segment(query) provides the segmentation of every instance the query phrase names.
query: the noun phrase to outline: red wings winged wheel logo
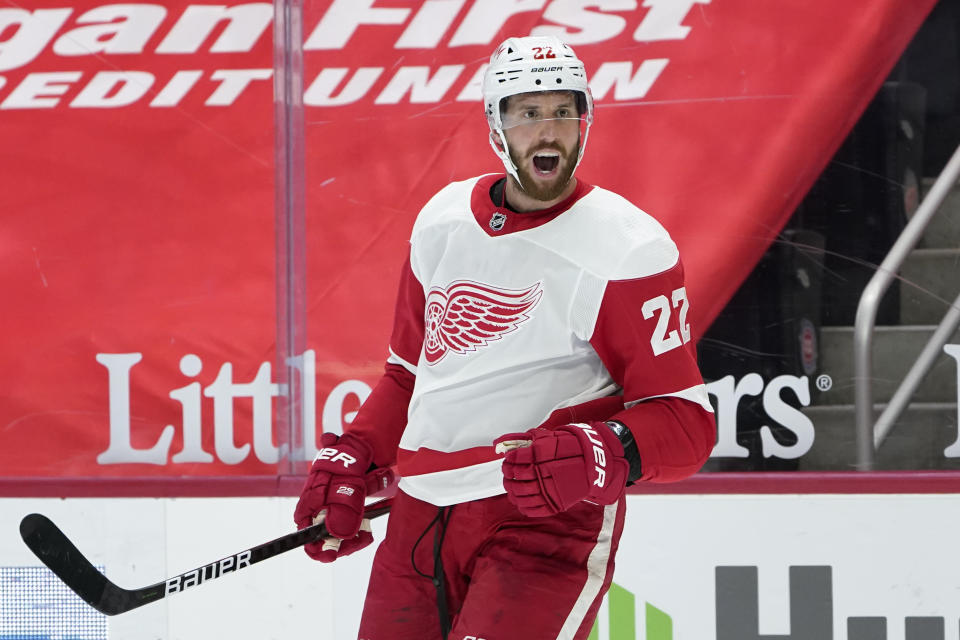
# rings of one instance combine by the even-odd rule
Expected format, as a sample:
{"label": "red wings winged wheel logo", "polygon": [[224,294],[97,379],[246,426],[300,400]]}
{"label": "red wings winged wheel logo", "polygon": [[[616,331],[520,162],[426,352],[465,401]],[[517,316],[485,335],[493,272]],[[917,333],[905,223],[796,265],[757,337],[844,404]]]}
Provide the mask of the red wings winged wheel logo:
{"label": "red wings winged wheel logo", "polygon": [[528,314],[538,303],[543,295],[540,281],[528,288],[520,290],[503,289],[471,281],[454,281],[446,289],[435,287],[431,289],[425,302],[425,327],[424,350],[427,363],[431,365],[436,364],[449,352],[462,354],[476,350],[514,330],[529,318]]}

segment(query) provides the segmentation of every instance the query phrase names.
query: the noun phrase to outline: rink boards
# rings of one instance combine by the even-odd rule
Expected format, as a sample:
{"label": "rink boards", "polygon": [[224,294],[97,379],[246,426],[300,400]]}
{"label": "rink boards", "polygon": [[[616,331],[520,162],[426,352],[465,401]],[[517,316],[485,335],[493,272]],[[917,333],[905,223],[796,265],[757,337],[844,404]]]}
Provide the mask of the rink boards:
{"label": "rink boards", "polygon": [[[960,562],[955,551],[960,524],[960,496],[946,494],[631,495],[612,593],[603,606],[594,636],[598,640],[752,640],[816,638],[820,640],[958,640],[960,612]],[[316,564],[297,550],[123,615],[106,619],[62,591],[39,567],[16,533],[21,516],[39,511],[55,521],[95,565],[105,567],[109,579],[126,588],[142,587],[289,532],[294,498],[65,499],[0,498],[0,637],[166,639],[354,638],[372,555],[370,549],[331,565]],[[386,521],[374,521],[375,536],[382,537]]]}

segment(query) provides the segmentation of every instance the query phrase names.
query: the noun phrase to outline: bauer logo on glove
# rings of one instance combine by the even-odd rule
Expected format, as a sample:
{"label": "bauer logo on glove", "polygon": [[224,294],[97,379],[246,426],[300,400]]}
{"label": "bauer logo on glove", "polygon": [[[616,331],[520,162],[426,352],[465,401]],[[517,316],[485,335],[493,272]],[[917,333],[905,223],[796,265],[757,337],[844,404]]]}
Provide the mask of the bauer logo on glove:
{"label": "bauer logo on glove", "polygon": [[600,439],[596,431],[588,424],[574,424],[572,426],[582,429],[587,438],[593,445],[593,453],[596,464],[595,469],[597,476],[593,484],[599,487],[603,487],[605,483],[606,473],[606,455],[603,443]]}
{"label": "bauer logo on glove", "polygon": [[357,462],[357,458],[349,454],[334,448],[324,447],[326,448],[321,449],[315,459],[315,461],[328,460],[331,462],[336,462],[341,461],[344,467],[346,468]]}

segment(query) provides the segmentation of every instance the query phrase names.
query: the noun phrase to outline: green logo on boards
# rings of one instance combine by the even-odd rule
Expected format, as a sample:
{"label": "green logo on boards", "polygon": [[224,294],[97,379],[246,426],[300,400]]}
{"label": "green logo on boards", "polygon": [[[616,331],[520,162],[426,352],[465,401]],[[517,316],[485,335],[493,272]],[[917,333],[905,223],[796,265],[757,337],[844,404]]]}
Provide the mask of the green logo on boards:
{"label": "green logo on boards", "polygon": [[[609,614],[607,624],[607,633],[606,640],[639,640],[636,633],[636,600],[634,594],[613,582],[607,595]],[[645,633],[644,640],[673,640],[672,618],[649,603],[645,603]],[[598,617],[587,640],[600,640],[601,622]]]}

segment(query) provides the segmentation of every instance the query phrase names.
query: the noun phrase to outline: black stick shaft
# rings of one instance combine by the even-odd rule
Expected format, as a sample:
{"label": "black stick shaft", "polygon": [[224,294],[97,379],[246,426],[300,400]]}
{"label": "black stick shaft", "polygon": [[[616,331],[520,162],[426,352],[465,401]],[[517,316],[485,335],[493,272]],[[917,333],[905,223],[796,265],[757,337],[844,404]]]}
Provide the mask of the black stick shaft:
{"label": "black stick shaft", "polygon": [[[117,586],[98,571],[57,526],[50,520],[41,514],[29,514],[20,523],[21,537],[34,554],[72,590],[95,609],[107,615],[123,613],[257,563],[329,535],[322,523],[300,530],[229,556],[149,586],[130,590]],[[392,497],[370,504],[365,508],[364,517],[371,519],[388,513],[392,505]]]}

